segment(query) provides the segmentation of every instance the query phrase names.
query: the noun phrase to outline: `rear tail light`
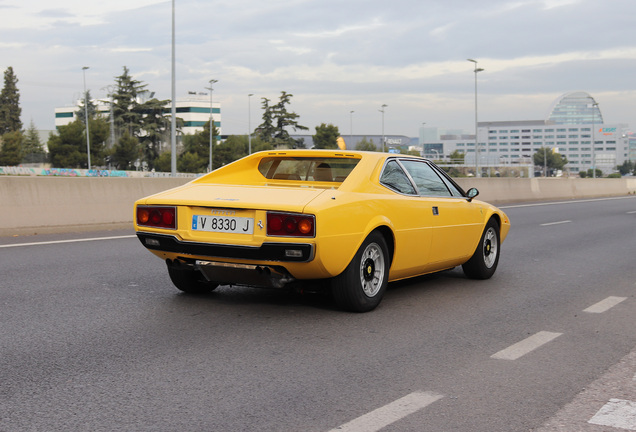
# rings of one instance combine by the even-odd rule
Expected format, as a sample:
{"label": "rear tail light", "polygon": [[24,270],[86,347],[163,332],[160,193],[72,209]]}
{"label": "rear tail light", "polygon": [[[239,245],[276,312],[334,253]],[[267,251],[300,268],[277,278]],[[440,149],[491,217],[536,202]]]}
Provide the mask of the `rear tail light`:
{"label": "rear tail light", "polygon": [[176,229],[176,207],[154,206],[138,206],[136,212],[137,225],[159,228],[170,229]]}
{"label": "rear tail light", "polygon": [[315,217],[312,215],[307,215],[291,213],[267,212],[267,236],[273,236],[296,237],[315,237]]}

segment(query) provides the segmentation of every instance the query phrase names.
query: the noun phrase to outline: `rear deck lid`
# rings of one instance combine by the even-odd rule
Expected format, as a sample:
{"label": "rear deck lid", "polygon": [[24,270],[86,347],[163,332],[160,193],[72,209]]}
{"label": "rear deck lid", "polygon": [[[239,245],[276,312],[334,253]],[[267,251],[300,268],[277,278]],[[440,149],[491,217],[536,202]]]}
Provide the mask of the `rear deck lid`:
{"label": "rear deck lid", "polygon": [[175,205],[195,207],[215,207],[245,209],[258,209],[297,212],[302,212],[305,206],[316,197],[325,192],[325,188],[303,187],[267,186],[251,186],[190,183],[181,187],[156,194],[147,198],[145,204],[154,205]]}

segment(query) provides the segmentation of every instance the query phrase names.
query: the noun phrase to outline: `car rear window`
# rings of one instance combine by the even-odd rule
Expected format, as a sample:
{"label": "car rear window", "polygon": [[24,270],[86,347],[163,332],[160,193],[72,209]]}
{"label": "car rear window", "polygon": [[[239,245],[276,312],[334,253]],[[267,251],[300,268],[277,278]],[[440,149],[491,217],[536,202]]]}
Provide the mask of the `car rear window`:
{"label": "car rear window", "polygon": [[277,180],[304,181],[341,182],[345,180],[358,163],[360,159],[346,158],[314,157],[265,157],[260,161],[258,169],[262,175],[268,179]]}

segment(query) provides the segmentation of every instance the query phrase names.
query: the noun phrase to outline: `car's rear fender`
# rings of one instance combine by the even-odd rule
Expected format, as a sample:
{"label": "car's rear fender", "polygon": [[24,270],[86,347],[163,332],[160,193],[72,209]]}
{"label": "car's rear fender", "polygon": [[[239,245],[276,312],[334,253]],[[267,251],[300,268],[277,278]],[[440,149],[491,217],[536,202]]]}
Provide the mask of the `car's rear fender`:
{"label": "car's rear fender", "polygon": [[[377,230],[382,234],[386,241],[389,249],[390,259],[392,261],[395,245],[395,241],[391,222],[385,216],[376,216],[369,221],[362,231],[352,234],[320,238],[318,242],[316,253],[317,258],[328,272],[331,276],[336,276],[343,272],[349,264],[364,241],[373,231]],[[324,250],[332,253],[320,253]]]}

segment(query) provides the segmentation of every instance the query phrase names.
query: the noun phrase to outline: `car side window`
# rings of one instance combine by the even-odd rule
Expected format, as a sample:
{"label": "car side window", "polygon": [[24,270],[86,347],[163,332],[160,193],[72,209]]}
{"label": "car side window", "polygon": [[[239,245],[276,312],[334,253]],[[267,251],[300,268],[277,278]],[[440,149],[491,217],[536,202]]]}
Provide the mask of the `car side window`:
{"label": "car side window", "polygon": [[404,172],[399,164],[394,160],[387,163],[380,177],[380,183],[391,189],[404,194],[417,195],[417,191],[415,190],[408,177]]}
{"label": "car side window", "polygon": [[446,184],[434,170],[430,165],[423,161],[407,160],[402,160],[401,162],[415,183],[421,196],[437,196],[448,197],[453,196]]}

